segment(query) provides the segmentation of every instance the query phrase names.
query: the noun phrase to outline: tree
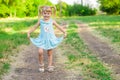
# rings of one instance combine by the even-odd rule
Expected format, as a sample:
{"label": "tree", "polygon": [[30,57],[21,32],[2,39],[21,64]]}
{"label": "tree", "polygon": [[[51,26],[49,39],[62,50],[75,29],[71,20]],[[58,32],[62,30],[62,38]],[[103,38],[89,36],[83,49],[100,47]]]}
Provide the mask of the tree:
{"label": "tree", "polygon": [[48,0],[0,0],[0,17],[9,17],[7,16],[14,17],[12,16],[17,17],[33,16],[37,16],[38,14],[38,6],[41,5],[52,5],[52,3]]}
{"label": "tree", "polygon": [[99,0],[97,1],[101,4],[100,9],[103,11],[108,13],[109,14],[120,14],[120,0]]}
{"label": "tree", "polygon": [[69,15],[68,14],[66,10],[68,5],[67,3],[63,2],[61,0],[57,3],[59,4],[56,4],[57,11],[57,15],[61,16],[59,17],[65,16]]}

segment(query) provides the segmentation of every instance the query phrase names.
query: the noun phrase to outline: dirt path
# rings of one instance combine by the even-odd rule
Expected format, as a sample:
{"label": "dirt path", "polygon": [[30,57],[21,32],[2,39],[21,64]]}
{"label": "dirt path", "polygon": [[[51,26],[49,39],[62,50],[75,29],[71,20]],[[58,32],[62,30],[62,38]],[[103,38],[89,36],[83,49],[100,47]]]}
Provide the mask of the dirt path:
{"label": "dirt path", "polygon": [[103,41],[94,35],[92,33],[89,27],[89,26],[86,25],[88,24],[79,24],[77,25],[81,28],[79,28],[80,32],[79,30],[80,36],[88,46],[90,50],[94,53],[105,63],[109,66],[110,66],[110,69],[111,67],[113,71],[113,75],[114,73],[117,79],[118,80],[120,80],[120,56],[117,52],[116,53],[114,49],[109,46],[109,44],[108,44],[104,41]]}
{"label": "dirt path", "polygon": [[[56,67],[55,71],[51,73],[50,73],[46,71],[44,73],[40,73],[38,70],[39,67],[38,62],[38,51],[36,47],[32,45],[28,45],[30,46],[24,46],[24,49],[19,52],[17,56],[13,57],[12,57],[14,61],[12,62],[11,66],[10,73],[6,74],[3,78],[3,80],[82,80],[82,77],[73,70],[68,70],[63,66],[66,66],[65,63],[67,61],[66,57],[62,55],[63,53],[61,49],[59,47],[54,50],[54,55],[53,53],[54,59],[53,57],[54,64]],[[88,46],[90,50],[98,56],[103,62],[107,64],[112,68],[114,76],[115,74],[117,79],[118,80],[120,80],[120,55],[115,52],[107,43],[101,40],[97,37],[93,35],[88,26],[87,26],[83,24],[79,24],[80,28],[79,29],[80,36]],[[45,68],[47,68],[47,56],[46,51],[44,55]]]}
{"label": "dirt path", "polygon": [[[37,53],[38,49],[35,46],[31,45],[29,46],[24,47],[24,50],[21,50],[20,54],[19,52],[18,55],[15,57],[13,57],[15,61],[13,61],[13,63],[11,65],[10,73],[4,76],[3,79],[4,80],[82,80],[80,76],[76,76],[78,75],[70,70],[66,70],[64,66],[66,65],[64,64],[67,59],[62,55],[61,50],[60,48],[55,49],[54,52],[54,64],[56,67],[55,71],[51,73],[47,71],[43,72],[45,73],[40,73],[38,70],[39,67],[38,62],[38,51]],[[44,57],[45,67],[47,67],[47,55],[45,51]]]}

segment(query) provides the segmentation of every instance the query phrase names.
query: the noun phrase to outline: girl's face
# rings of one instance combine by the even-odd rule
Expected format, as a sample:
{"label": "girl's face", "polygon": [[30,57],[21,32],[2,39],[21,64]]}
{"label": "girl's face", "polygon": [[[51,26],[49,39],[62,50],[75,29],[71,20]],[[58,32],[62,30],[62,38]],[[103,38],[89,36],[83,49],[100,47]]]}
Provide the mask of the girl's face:
{"label": "girl's face", "polygon": [[46,8],[48,9],[43,9],[42,14],[44,19],[46,20],[50,19],[50,18],[52,14],[52,9],[50,8]]}

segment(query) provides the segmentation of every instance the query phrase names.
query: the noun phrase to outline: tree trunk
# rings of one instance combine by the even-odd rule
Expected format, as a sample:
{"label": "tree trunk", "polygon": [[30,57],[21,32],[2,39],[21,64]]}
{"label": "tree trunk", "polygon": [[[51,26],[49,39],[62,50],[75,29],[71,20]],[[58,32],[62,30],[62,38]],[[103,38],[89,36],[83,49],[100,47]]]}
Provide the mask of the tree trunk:
{"label": "tree trunk", "polygon": [[83,0],[81,0],[81,5],[83,5]]}
{"label": "tree trunk", "polygon": [[10,12],[10,17],[12,17],[12,12]]}
{"label": "tree trunk", "polygon": [[16,8],[14,12],[14,17],[16,17]]}
{"label": "tree trunk", "polygon": [[62,17],[62,2],[63,1],[59,0],[60,8],[60,15],[58,16]]}

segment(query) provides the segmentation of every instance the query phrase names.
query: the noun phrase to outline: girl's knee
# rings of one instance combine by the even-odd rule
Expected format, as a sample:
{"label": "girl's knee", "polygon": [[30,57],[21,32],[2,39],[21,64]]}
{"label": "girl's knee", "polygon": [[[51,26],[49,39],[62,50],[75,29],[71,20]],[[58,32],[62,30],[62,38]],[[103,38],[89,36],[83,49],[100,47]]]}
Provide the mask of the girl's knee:
{"label": "girl's knee", "polygon": [[43,49],[39,49],[38,53],[39,51],[39,55],[42,55],[43,53]]}
{"label": "girl's knee", "polygon": [[52,50],[48,50],[48,56],[52,56]]}

